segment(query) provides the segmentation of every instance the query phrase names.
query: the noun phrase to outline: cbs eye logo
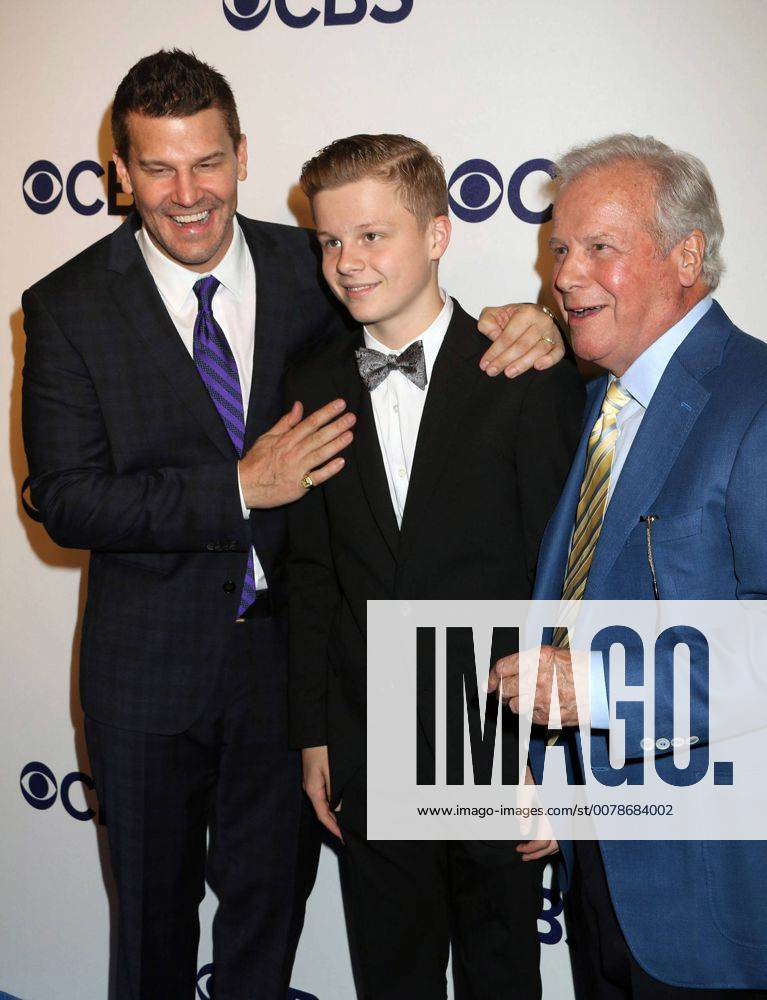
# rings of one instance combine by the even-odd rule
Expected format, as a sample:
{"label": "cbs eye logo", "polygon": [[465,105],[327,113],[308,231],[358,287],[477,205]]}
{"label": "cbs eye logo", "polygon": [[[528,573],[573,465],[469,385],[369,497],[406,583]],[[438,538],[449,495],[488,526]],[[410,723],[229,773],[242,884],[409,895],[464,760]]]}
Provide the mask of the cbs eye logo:
{"label": "cbs eye logo", "polygon": [[[64,194],[71,208],[80,215],[89,216],[98,213],[105,205],[104,199],[97,196],[87,200],[80,182],[83,175],[88,174],[95,175],[97,181],[107,173],[107,211],[109,215],[126,215],[131,209],[132,203],[124,204],[118,202],[118,196],[124,194],[113,162],[109,161],[106,172],[102,165],[92,160],[84,160],[75,164],[64,179],[58,167],[50,161],[42,159],[31,164],[25,173],[22,183],[22,193],[27,206],[34,212],[41,215],[49,214],[57,208]],[[102,190],[100,185],[96,185],[97,190]]]}
{"label": "cbs eye logo", "polygon": [[[465,161],[454,170],[448,182],[449,202],[451,210],[462,221],[473,223],[484,222],[496,212],[504,197],[504,182],[501,174],[495,165],[488,160],[476,158]],[[542,158],[534,158],[523,163],[512,173],[507,190],[507,200],[514,215],[522,221],[531,224],[543,224],[552,217],[552,205],[540,211],[532,210],[523,204],[521,194],[522,184],[532,173],[543,172],[554,178],[554,165],[552,161]]]}
{"label": "cbs eye logo", "polygon": [[[272,0],[222,0],[223,12],[229,24],[238,30],[249,31],[258,27],[264,20],[269,12]],[[353,0],[354,10],[341,11],[337,9],[341,1],[348,4],[348,0],[325,0],[323,22],[325,26],[349,25],[361,22],[368,12],[367,7],[368,0]],[[370,8],[369,16],[378,23],[391,24],[402,21],[411,13],[414,0],[386,0],[386,6],[376,3]],[[307,28],[320,17],[320,10],[314,6],[304,13],[296,14],[289,9],[287,0],[274,0],[274,8],[277,16],[282,23],[293,28]]]}
{"label": "cbs eye logo", "polygon": [[[197,974],[196,987],[196,995],[199,1000],[215,1000],[214,971],[214,966],[211,962],[201,968]],[[318,1000],[317,996],[293,988],[289,988],[286,996],[286,1000]]]}
{"label": "cbs eye logo", "polygon": [[95,810],[89,807],[79,808],[71,800],[73,786],[80,783],[89,791],[94,791],[94,784],[90,776],[82,772],[71,772],[62,779],[60,790],[53,772],[44,764],[35,760],[24,766],[20,775],[20,790],[27,803],[37,810],[46,810],[51,808],[59,796],[65,810],[72,818],[82,821],[90,821],[95,815]]}

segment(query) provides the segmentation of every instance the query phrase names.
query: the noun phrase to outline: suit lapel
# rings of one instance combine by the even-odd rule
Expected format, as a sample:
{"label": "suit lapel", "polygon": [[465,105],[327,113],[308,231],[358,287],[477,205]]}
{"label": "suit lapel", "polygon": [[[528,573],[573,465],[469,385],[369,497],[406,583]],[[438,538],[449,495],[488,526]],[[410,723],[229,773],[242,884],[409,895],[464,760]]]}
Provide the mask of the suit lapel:
{"label": "suit lapel", "polygon": [[714,303],[707,314],[692,329],[670,361],[651,400],[631,448],[608,506],[585,593],[586,598],[602,593],[605,579],[624,545],[629,533],[640,521],[640,517],[654,512],[652,508],[683,446],[710,396],[702,381],[703,376],[720,364],[723,350],[732,326],[718,304]]}
{"label": "suit lapel", "polygon": [[353,349],[362,344],[361,332],[360,337],[354,341],[351,349],[344,353],[334,374],[334,378],[340,397],[346,400],[348,409],[357,415],[353,442],[349,451],[358,472],[364,493],[374,518],[394,558],[396,558],[399,545],[400,534],[391,500],[386,472],[375,423],[370,394],[364,387],[360,378]]}
{"label": "suit lapel", "polygon": [[455,435],[464,425],[463,417],[475,388],[484,376],[477,363],[486,345],[477,343],[478,334],[473,319],[466,314],[456,302],[450,324],[434,365],[419,429],[402,525],[399,555],[400,562],[406,559],[418,535],[419,529],[454,446]]}
{"label": "suit lapel", "polygon": [[284,350],[286,339],[283,335],[287,316],[288,298],[284,290],[291,285],[285,278],[294,265],[290,259],[273,239],[253,222],[238,216],[249,249],[253,258],[256,276],[256,313],[252,376],[245,436],[245,451],[249,449],[255,439],[264,429],[269,416],[270,394],[265,387],[279,384],[284,366]]}
{"label": "suit lapel", "polygon": [[108,264],[108,268],[112,273],[111,290],[118,306],[128,324],[142,342],[180,399],[213,442],[227,459],[234,457],[234,449],[230,438],[200,377],[196,367],[166,309],[142,256],[135,238],[138,217],[134,215],[128,218],[113,235]]}
{"label": "suit lapel", "polygon": [[[605,580],[625,544],[628,534],[638,523],[641,516],[649,514],[687,438],[710,395],[701,382],[703,377],[720,364],[725,343],[733,327],[718,303],[714,302],[709,311],[691,331],[670,361],[657,387],[622,470],[609,504],[589,575],[585,598],[594,598],[604,593]],[[590,432],[597,418],[607,383],[606,377],[596,380],[589,388],[590,402],[581,440],[560,500],[542,541],[534,597],[540,599],[559,599],[561,595],[572,530],[576,513]]]}

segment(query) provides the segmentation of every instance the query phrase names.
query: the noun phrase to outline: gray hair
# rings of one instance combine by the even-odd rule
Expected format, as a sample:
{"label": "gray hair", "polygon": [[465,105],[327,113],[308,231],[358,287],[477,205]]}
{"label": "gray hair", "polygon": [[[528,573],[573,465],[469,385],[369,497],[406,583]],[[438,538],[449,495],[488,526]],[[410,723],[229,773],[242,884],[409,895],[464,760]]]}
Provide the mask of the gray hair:
{"label": "gray hair", "polygon": [[675,150],[652,136],[641,137],[628,133],[611,135],[571,149],[555,165],[557,186],[561,190],[581,174],[623,161],[635,162],[652,171],[657,178],[656,207],[653,234],[664,256],[695,228],[704,234],[705,242],[701,276],[712,292],[716,288],[724,271],[720,251],[724,230],[716,194],[708,170],[698,158],[688,153]]}

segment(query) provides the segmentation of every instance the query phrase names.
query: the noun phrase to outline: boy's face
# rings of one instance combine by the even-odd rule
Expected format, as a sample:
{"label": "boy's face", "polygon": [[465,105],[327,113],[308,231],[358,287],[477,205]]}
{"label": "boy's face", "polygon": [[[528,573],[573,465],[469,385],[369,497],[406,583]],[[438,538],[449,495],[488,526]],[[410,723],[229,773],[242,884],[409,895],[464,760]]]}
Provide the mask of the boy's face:
{"label": "boy's face", "polygon": [[323,274],[331,289],[356,320],[366,326],[374,336],[393,348],[405,344],[429,326],[441,308],[437,279],[437,263],[447,247],[450,235],[450,223],[446,216],[436,217],[423,226],[401,201],[395,184],[372,178],[365,179],[321,191],[313,199],[313,212],[323,253]]}

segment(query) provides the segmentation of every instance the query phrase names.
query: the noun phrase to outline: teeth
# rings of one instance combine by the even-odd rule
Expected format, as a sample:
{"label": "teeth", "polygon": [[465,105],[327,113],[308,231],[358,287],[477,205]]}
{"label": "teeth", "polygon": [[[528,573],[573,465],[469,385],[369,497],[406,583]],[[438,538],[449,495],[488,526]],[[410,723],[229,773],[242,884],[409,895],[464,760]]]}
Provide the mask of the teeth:
{"label": "teeth", "polygon": [[207,210],[202,212],[191,215],[183,215],[185,216],[177,215],[172,217],[177,223],[184,224],[205,221],[209,215],[209,210]]}
{"label": "teeth", "polygon": [[593,307],[586,307],[575,309],[570,310],[573,314],[578,316],[582,316],[588,313],[597,311],[602,307],[597,306]]}

